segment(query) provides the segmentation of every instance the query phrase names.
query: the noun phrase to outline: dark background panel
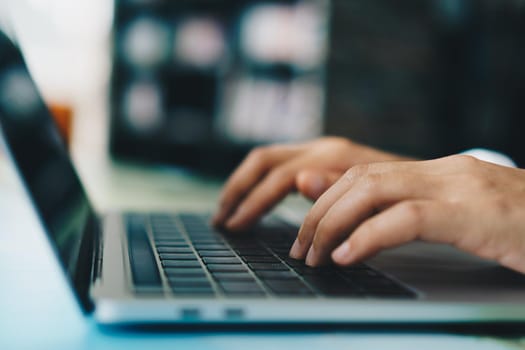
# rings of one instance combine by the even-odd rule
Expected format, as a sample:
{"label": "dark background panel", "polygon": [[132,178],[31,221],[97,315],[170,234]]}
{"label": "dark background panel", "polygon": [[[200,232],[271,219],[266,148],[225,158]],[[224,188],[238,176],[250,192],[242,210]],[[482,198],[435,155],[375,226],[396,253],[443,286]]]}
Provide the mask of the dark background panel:
{"label": "dark background panel", "polygon": [[524,5],[518,1],[480,1],[472,0],[436,1],[403,0],[394,2],[379,0],[364,1],[336,0],[332,2],[331,48],[327,89],[326,132],[350,137],[362,142],[391,150],[422,157],[435,157],[461,151],[473,147],[487,147],[507,153],[521,164],[525,164],[525,149],[522,135],[525,70],[523,64],[525,58],[523,37],[525,33]]}

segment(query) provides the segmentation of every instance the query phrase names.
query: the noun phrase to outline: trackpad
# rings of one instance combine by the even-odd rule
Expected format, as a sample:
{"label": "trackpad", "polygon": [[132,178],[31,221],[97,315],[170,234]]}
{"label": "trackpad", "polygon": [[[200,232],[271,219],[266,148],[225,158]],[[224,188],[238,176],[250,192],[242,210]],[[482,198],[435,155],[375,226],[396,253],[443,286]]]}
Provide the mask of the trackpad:
{"label": "trackpad", "polygon": [[395,277],[401,281],[427,292],[436,292],[448,294],[452,292],[457,295],[463,292],[468,293],[475,291],[483,293],[518,291],[525,294],[525,275],[502,267],[495,262],[482,259],[460,251],[448,245],[415,242],[400,247],[385,251],[368,261],[370,265]]}

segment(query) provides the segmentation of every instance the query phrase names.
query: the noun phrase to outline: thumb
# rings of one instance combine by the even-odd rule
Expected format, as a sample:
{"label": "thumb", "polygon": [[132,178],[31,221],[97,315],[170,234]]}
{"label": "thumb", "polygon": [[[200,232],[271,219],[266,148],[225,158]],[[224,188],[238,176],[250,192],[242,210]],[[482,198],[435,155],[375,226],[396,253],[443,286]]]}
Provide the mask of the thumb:
{"label": "thumb", "polygon": [[337,171],[306,170],[303,170],[298,173],[296,177],[296,186],[299,191],[306,197],[312,200],[316,200],[330,187],[341,177],[342,173]]}

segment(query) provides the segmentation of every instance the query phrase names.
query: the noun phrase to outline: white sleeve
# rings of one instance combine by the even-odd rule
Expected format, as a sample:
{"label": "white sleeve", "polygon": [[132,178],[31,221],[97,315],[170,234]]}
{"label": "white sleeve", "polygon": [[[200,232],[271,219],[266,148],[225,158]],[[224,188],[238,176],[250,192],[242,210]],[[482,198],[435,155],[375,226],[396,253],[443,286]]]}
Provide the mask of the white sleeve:
{"label": "white sleeve", "polygon": [[501,153],[490,150],[478,148],[475,148],[461,153],[463,154],[472,156],[483,161],[484,161],[504,166],[512,167],[516,167],[515,163],[512,159],[505,155]]}

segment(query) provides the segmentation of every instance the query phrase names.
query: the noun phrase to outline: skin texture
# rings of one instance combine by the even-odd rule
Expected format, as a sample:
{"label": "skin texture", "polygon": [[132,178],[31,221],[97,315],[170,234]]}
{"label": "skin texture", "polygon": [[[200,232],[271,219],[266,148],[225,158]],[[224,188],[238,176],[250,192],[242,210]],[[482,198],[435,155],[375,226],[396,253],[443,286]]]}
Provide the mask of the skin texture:
{"label": "skin texture", "polygon": [[298,190],[308,198],[315,200],[343,175],[345,171],[354,165],[373,162],[400,160],[404,158],[360,145],[343,138],[331,137],[325,137],[308,143],[287,145],[276,145],[258,148],[252,151],[226,182],[219,201],[219,208],[213,219],[214,225],[236,232],[242,231],[248,228],[273,207],[289,193]]}
{"label": "skin texture", "polygon": [[332,261],[342,266],[350,265],[374,255],[382,250],[416,240],[446,243],[472,254],[499,262],[503,266],[525,273],[525,170],[504,167],[478,160],[468,156],[458,155],[427,161],[411,161],[336,138],[325,138],[311,143],[295,146],[273,146],[268,149],[260,149],[246,159],[232,176],[225,186],[215,224],[234,231],[243,230],[253,223],[291,190],[297,189],[310,198],[317,199],[305,219],[290,253],[293,258],[306,259],[306,265],[317,266]]}

